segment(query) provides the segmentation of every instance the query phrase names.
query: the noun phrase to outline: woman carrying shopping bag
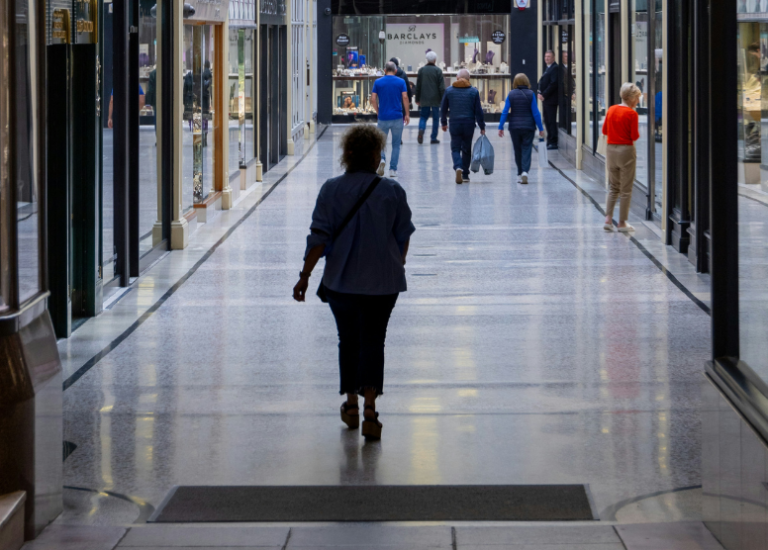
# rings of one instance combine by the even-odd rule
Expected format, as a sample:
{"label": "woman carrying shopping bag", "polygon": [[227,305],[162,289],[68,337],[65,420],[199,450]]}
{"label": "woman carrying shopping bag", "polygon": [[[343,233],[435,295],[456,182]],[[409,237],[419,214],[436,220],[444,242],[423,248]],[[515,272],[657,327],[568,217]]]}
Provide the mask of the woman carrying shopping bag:
{"label": "woman carrying shopping bag", "polygon": [[504,137],[504,124],[509,116],[509,130],[513,144],[518,172],[518,183],[527,184],[531,163],[532,148],[536,130],[538,126],[540,137],[544,135],[541,117],[538,107],[536,96],[530,88],[530,82],[525,74],[521,73],[515,76],[513,83],[513,88],[507,96],[498,129],[499,137]]}
{"label": "woman carrying shopping bag", "polygon": [[633,83],[623,83],[620,92],[623,104],[611,106],[606,115],[602,131],[603,135],[607,136],[606,159],[609,175],[609,189],[606,206],[605,231],[614,232],[613,214],[617,200],[620,198],[620,207],[618,231],[625,233],[634,232],[634,227],[627,223],[630,208],[632,191],[635,177],[637,156],[634,142],[639,139],[639,117],[635,109],[642,94],[639,88]]}

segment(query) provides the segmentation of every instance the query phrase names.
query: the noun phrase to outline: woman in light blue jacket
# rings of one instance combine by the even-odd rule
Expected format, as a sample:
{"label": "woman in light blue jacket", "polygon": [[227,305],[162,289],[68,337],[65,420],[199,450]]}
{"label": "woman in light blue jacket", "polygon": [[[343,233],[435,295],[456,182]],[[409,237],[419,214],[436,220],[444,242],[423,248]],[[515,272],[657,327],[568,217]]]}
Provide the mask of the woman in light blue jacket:
{"label": "woman in light blue jacket", "polygon": [[527,184],[530,170],[533,141],[538,126],[540,137],[544,135],[541,117],[537,103],[536,96],[530,88],[530,82],[525,74],[520,73],[515,76],[513,83],[513,88],[508,95],[498,128],[500,137],[504,137],[504,124],[509,116],[509,130],[513,144],[518,172],[518,183]]}

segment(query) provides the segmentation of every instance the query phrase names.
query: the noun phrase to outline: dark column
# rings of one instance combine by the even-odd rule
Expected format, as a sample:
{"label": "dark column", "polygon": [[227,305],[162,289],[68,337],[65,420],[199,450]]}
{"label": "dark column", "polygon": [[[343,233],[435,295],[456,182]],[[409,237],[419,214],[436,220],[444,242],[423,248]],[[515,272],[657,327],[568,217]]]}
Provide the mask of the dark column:
{"label": "dark column", "polygon": [[259,129],[259,157],[262,164],[262,169],[264,173],[268,171],[270,167],[269,152],[269,146],[271,138],[269,128],[269,120],[271,89],[271,84],[269,79],[271,64],[269,52],[270,42],[269,38],[270,34],[268,25],[260,25],[260,45],[259,67],[260,89],[260,97],[258,109],[259,115],[258,125]]}
{"label": "dark column", "polygon": [[70,264],[70,229],[71,223],[70,176],[71,164],[70,147],[72,142],[70,134],[69,117],[69,45],[65,44],[47,46],[48,54],[47,68],[49,88],[47,92],[47,100],[48,110],[46,136],[48,141],[46,160],[48,166],[47,197],[50,204],[47,210],[48,224],[48,264],[52,274],[49,278],[49,309],[57,338],[67,338],[71,335]]}
{"label": "dark column", "polygon": [[709,80],[710,96],[717,99],[710,107],[710,144],[709,149],[710,169],[710,220],[711,248],[710,267],[712,290],[711,305],[713,357],[739,357],[738,209],[738,187],[737,76],[737,9],[736,0],[709,0],[709,20],[710,72],[718,77]]}
{"label": "dark column", "polygon": [[139,64],[138,60],[139,46],[138,26],[139,22],[139,0],[129,0],[130,22],[128,40],[129,77],[128,82],[128,135],[129,139],[127,150],[129,213],[128,233],[129,251],[129,277],[138,277],[140,268],[139,261],[139,141],[139,107],[138,103],[139,87]]}
{"label": "dark column", "polygon": [[688,254],[689,260],[695,265],[698,272],[707,272],[709,268],[709,241],[708,237],[709,221],[709,143],[710,122],[709,118],[710,108],[709,85],[710,81],[709,44],[709,23],[706,2],[693,2],[694,45],[693,50],[694,69],[693,108],[693,129],[694,155],[693,160],[694,180],[694,211],[693,220],[689,229],[690,243]]}
{"label": "dark column", "polygon": [[173,0],[161,0],[158,3],[162,36],[161,56],[162,60],[162,72],[156,75],[162,84],[162,95],[159,99],[162,105],[162,119],[158,121],[160,125],[160,138],[162,157],[161,161],[162,193],[162,228],[163,238],[167,240],[168,247],[170,251],[171,223],[173,212],[173,197],[172,193],[173,171],[173,155],[172,157],[174,133],[177,129],[173,126],[173,100],[175,88],[179,83],[177,65],[173,57],[173,16],[174,4]]}
{"label": "dark column", "polygon": [[538,32],[537,12],[538,8],[537,1],[533,0],[530,7],[524,10],[512,9],[510,16],[510,24],[508,40],[510,73],[514,75],[520,73],[526,74],[531,82],[534,91],[538,80],[538,54],[537,50]]}
{"label": "dark column", "polygon": [[332,68],[333,62],[331,54],[333,40],[332,29],[331,0],[318,0],[317,49],[317,61],[318,103],[317,108],[318,124],[330,124],[332,119],[332,85]]}
{"label": "dark column", "polygon": [[128,162],[129,126],[130,121],[128,104],[129,96],[129,57],[128,46],[129,24],[129,0],[114,0],[113,5],[113,78],[114,87],[113,112],[114,201],[114,236],[117,259],[117,276],[119,276],[120,286],[127,287],[130,283],[129,232],[129,175]]}

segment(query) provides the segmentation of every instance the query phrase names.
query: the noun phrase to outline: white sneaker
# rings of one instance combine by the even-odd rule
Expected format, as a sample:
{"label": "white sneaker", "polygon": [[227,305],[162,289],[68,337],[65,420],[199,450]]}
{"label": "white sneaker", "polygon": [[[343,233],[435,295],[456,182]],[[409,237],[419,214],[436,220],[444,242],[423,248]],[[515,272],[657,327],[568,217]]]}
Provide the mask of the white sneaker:
{"label": "white sneaker", "polygon": [[518,176],[516,181],[518,182],[516,183],[522,183],[522,176],[520,176],[522,175]]}
{"label": "white sneaker", "polygon": [[528,183],[528,176],[527,172],[523,172],[523,173],[521,176],[521,183],[526,184]]}
{"label": "white sneaker", "polygon": [[385,161],[381,161],[379,166],[377,170],[377,174],[380,176],[384,176],[385,170]]}
{"label": "white sneaker", "polygon": [[397,178],[397,171],[393,170],[390,170],[389,175],[390,178]]}
{"label": "white sneaker", "polygon": [[636,231],[634,227],[627,223],[624,227],[620,227],[618,228],[618,232],[624,233],[628,233]]}

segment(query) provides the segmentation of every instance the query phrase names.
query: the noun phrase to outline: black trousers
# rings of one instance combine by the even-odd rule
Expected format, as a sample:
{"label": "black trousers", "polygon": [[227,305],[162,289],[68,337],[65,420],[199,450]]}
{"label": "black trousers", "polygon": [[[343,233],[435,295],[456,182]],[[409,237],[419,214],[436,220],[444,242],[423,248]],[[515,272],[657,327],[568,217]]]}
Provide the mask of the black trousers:
{"label": "black trousers", "polygon": [[388,323],[399,294],[383,295],[365,295],[340,293],[328,290],[328,301],[336,321],[339,339],[340,394],[355,393],[362,395],[365,389],[375,389],[377,395],[381,395],[383,391],[384,361],[384,348]]}
{"label": "black trousers", "polygon": [[544,122],[547,134],[547,146],[558,146],[558,132],[557,115],[559,106],[557,104],[553,105],[549,105],[545,103],[543,106],[544,114]]}
{"label": "black trousers", "polygon": [[463,177],[468,178],[471,161],[472,147],[472,143],[475,127],[475,120],[457,120],[450,122],[449,129],[451,140],[450,144],[454,170],[462,168]]}

